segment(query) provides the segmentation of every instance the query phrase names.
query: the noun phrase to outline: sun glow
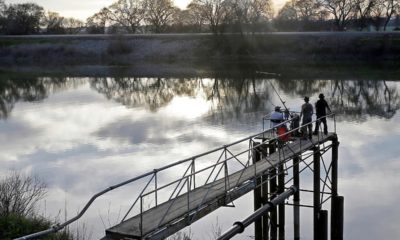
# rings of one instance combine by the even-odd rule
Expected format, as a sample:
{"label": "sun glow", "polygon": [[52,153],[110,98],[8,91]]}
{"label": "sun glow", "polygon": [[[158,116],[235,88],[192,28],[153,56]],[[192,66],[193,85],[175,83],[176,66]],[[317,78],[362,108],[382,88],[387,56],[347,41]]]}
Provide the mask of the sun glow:
{"label": "sun glow", "polygon": [[161,111],[173,116],[177,118],[192,119],[194,119],[201,116],[205,114],[209,111],[210,107],[210,103],[208,102],[204,99],[200,97],[195,98],[189,97],[175,97],[167,107],[162,110]]}

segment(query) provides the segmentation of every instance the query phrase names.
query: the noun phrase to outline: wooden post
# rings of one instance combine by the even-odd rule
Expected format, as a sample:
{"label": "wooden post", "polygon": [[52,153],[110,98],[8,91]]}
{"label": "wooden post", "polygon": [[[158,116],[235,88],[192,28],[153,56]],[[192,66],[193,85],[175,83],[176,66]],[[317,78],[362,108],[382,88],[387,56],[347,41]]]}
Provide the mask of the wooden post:
{"label": "wooden post", "polygon": [[319,223],[318,223],[320,207],[320,156],[320,152],[319,147],[315,147],[314,150],[314,190],[313,188],[314,196],[314,205],[313,203],[314,213],[314,240],[319,240],[318,236],[320,235],[319,232]]}
{"label": "wooden post", "polygon": [[343,220],[344,202],[344,198],[339,196],[338,195],[338,151],[339,143],[336,137],[332,142],[332,189],[331,212],[331,239],[343,240]]}
{"label": "wooden post", "polygon": [[338,149],[339,143],[337,138],[335,138],[332,142],[332,182],[332,196],[338,196]]}
{"label": "wooden post", "polygon": [[320,210],[319,213],[319,235],[318,240],[328,240],[328,211],[326,210]]}
{"label": "wooden post", "polygon": [[[300,191],[298,191],[294,194],[293,201],[294,205],[293,210],[294,218],[293,216],[294,232],[294,240],[300,240]],[[293,159],[293,185],[298,189],[300,189],[300,185],[299,170],[300,157],[296,155]]]}
{"label": "wooden post", "polygon": [[344,205],[344,198],[341,196],[333,196],[331,202],[332,200],[331,220],[331,239],[339,240],[343,240],[343,233]]}
{"label": "wooden post", "polygon": [[[255,188],[253,192],[254,200],[254,209],[255,211],[262,207],[262,197],[261,186],[259,186],[261,183],[261,178],[257,178],[256,181],[256,185],[260,187]],[[262,240],[262,220],[260,219],[255,221],[255,240]],[[261,143],[257,142],[253,142],[253,149],[252,156],[253,164],[254,164],[259,161],[260,161],[260,154],[258,150],[255,148]]]}

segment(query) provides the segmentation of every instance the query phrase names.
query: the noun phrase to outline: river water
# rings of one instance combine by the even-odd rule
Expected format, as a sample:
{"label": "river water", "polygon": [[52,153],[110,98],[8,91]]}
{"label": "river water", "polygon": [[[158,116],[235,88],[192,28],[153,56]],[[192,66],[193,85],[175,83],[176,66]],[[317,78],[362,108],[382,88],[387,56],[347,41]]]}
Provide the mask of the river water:
{"label": "river water", "polygon": [[[275,76],[261,77],[194,77],[190,78],[118,77],[72,77],[32,76],[16,74],[1,74],[0,82],[0,176],[5,176],[15,171],[39,177],[48,186],[48,194],[40,204],[37,212],[51,219],[62,221],[73,216],[80,210],[93,194],[112,185],[162,166],[237,140],[262,130],[262,117],[273,110],[274,106],[281,104],[273,86],[291,110],[299,111],[304,96],[310,96],[312,104],[316,101],[319,93],[324,93],[329,104],[336,115],[336,130],[340,141],[339,154],[339,194],[345,198],[344,239],[396,239],[400,236],[398,203],[400,184],[400,150],[397,146],[400,139],[399,115],[400,101],[400,85],[396,77],[384,80],[379,79],[353,79],[349,77],[326,77],[319,79],[283,78]],[[117,223],[133,200],[131,193],[138,190],[131,186],[108,194],[98,199],[80,221],[70,229],[79,233],[81,239],[97,239],[104,235],[104,229]],[[213,239],[216,232],[226,230],[236,221],[241,220],[253,212],[251,193],[234,202],[235,208],[222,208],[184,230],[193,239]],[[312,239],[312,210],[302,207],[301,234],[302,239]],[[252,226],[234,239],[249,239],[254,235]],[[287,221],[287,239],[293,238],[291,222]],[[329,130],[334,131],[333,120],[329,119]],[[292,212],[289,206],[286,211],[289,220]],[[329,204],[323,208],[330,210]]]}

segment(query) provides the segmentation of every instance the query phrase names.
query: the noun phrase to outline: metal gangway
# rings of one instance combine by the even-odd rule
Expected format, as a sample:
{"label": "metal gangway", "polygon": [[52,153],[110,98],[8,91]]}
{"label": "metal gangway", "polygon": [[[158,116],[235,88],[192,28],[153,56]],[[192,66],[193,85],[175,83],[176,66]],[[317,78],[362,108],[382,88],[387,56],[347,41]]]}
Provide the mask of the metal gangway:
{"label": "metal gangway", "polygon": [[[287,170],[296,166],[289,166],[293,158],[300,156],[302,161],[313,156],[313,151],[317,148],[323,152],[327,151],[330,147],[324,144],[329,141],[337,141],[335,114],[326,115],[333,120],[333,131],[326,134],[319,133],[310,139],[304,139],[300,137],[294,137],[293,133],[298,131],[302,127],[288,130],[284,135],[289,136],[288,140],[282,141],[283,136],[276,133],[276,127],[290,124],[293,119],[288,119],[274,128],[269,128],[260,132],[223,146],[173,163],[109,187],[95,194],[76,216],[63,223],[55,225],[51,228],[44,231],[19,238],[20,239],[29,239],[55,232],[60,230],[82,217],[94,201],[99,197],[109,192],[126,186],[145,181],[144,186],[133,199],[133,203],[125,214],[120,223],[106,230],[104,239],[163,239],[173,234],[220,207],[227,206],[238,198],[260,186],[259,179],[272,169]],[[180,177],[166,181],[171,171],[183,173]],[[276,147],[274,151],[270,150],[272,146]],[[317,119],[309,124],[316,123]],[[328,179],[320,179],[326,182]]]}

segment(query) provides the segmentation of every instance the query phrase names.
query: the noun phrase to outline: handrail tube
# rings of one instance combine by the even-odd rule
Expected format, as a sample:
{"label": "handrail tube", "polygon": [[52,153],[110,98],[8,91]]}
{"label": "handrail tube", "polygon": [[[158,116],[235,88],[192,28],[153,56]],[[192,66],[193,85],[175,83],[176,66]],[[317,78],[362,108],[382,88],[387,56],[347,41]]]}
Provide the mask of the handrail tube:
{"label": "handrail tube", "polygon": [[279,195],[269,202],[262,207],[258,209],[252,214],[241,222],[235,222],[233,226],[219,237],[218,236],[217,240],[226,240],[230,239],[237,234],[243,232],[245,228],[254,222],[266,213],[279,204],[283,203],[285,199],[286,199],[298,191],[297,187],[293,186],[292,186],[287,190]]}

